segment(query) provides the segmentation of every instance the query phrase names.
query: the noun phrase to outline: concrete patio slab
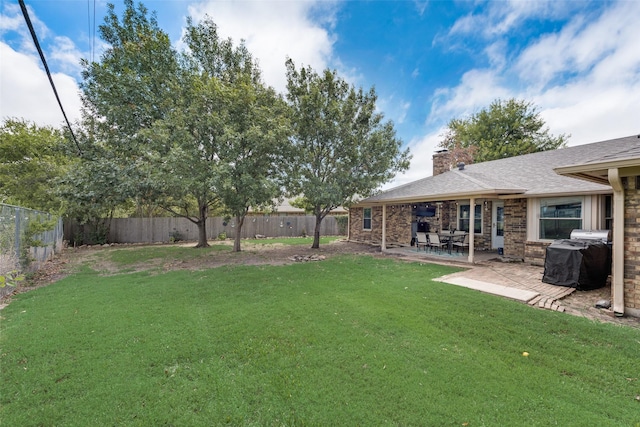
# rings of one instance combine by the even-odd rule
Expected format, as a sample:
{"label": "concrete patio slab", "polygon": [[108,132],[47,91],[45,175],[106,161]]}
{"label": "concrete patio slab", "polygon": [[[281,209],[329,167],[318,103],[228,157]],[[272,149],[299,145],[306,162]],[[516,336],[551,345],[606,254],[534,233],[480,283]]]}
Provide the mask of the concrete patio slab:
{"label": "concrete patio slab", "polygon": [[540,295],[538,292],[499,285],[460,276],[454,277],[450,277],[444,276],[433,280],[464,287],[495,295],[504,297],[527,303]]}

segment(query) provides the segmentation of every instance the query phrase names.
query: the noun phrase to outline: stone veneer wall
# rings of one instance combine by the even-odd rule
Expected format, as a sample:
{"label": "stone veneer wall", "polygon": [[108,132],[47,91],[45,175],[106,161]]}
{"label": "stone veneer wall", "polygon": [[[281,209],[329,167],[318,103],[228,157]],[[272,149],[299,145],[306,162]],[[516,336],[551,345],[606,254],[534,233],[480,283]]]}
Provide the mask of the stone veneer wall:
{"label": "stone veneer wall", "polygon": [[[386,241],[387,245],[409,245],[411,241],[411,230],[412,212],[410,204],[392,205],[387,206],[386,211],[387,216],[386,221]],[[354,208],[350,209],[349,237],[351,241],[380,245],[382,242],[382,207],[376,206],[372,208],[372,230],[363,230],[363,214],[364,208]]]}
{"label": "stone veneer wall", "polygon": [[450,154],[448,150],[443,150],[434,154],[432,158],[433,164],[433,168],[432,175],[435,176],[441,174],[450,170],[451,158]]}
{"label": "stone veneer wall", "polygon": [[624,216],[625,220],[624,245],[624,302],[625,308],[631,309],[633,315],[640,316],[640,206],[640,177],[630,177],[626,179],[625,188],[625,212]]}
{"label": "stone veneer wall", "polygon": [[386,231],[386,242],[387,246],[392,245],[409,245],[412,237],[412,206],[408,204],[402,204],[400,205],[393,205],[387,206],[386,211],[387,216],[386,221],[387,230]]}
{"label": "stone veneer wall", "polygon": [[546,248],[552,243],[546,242],[541,242],[527,241],[525,245],[525,252],[524,261],[533,265],[544,266],[545,259],[546,255]]}
{"label": "stone veneer wall", "polygon": [[474,246],[475,250],[480,251],[491,250],[492,226],[492,202],[488,201],[486,203],[483,201],[476,202],[482,205],[482,234],[476,234],[474,237]]}
{"label": "stone veneer wall", "polygon": [[440,232],[443,230],[447,230],[453,227],[456,227],[455,220],[456,216],[455,212],[455,203],[448,201],[443,201],[440,207],[440,211],[439,224],[432,230],[435,232]]}
{"label": "stone veneer wall", "polygon": [[381,244],[382,207],[372,207],[372,230],[363,230],[363,216],[364,208],[351,208],[349,214],[350,217],[349,222],[349,237],[351,241],[373,244]]}
{"label": "stone veneer wall", "polygon": [[504,216],[505,220],[504,229],[505,238],[504,249],[504,257],[525,260],[525,253],[527,222],[527,200],[522,198],[520,199],[508,199],[504,200]]}

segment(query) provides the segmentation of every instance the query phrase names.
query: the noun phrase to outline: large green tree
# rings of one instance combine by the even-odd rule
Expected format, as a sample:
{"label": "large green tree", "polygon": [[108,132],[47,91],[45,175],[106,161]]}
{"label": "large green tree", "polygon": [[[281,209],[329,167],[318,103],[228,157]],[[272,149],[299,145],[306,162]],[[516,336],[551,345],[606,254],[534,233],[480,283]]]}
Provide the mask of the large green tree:
{"label": "large green tree", "polygon": [[282,193],[282,178],[288,143],[287,109],[283,100],[261,82],[259,68],[244,45],[234,46],[232,39],[221,39],[218,35],[216,24],[208,17],[196,25],[188,21],[185,40],[190,50],[183,56],[179,82],[174,91],[177,102],[171,112],[156,122],[148,133],[148,137],[169,148],[162,163],[160,157],[148,163],[161,165],[155,169],[158,175],[152,182],[163,182],[162,193],[175,199],[183,199],[187,192],[198,201],[199,213],[200,246],[207,244],[204,223],[210,203],[219,203],[226,214],[236,219],[235,251],[240,251],[240,239],[245,216],[250,208],[272,204]]}
{"label": "large green tree", "polygon": [[219,84],[221,104],[218,111],[224,113],[224,119],[217,128],[216,147],[217,166],[213,178],[213,186],[227,215],[235,218],[236,228],[234,251],[241,251],[240,242],[243,223],[250,207],[257,208],[272,204],[282,193],[282,179],[287,158],[289,133],[286,104],[274,91],[262,82],[260,68],[242,41],[237,47],[231,39],[220,39],[216,24],[207,16],[196,27],[189,21],[185,39],[189,47],[189,61],[198,74]]}
{"label": "large green tree", "polygon": [[397,173],[408,169],[410,157],[408,150],[402,151],[402,141],[396,137],[393,122],[383,120],[383,115],[375,111],[377,96],[373,87],[366,93],[362,88],[356,89],[338,76],[336,72],[328,69],[319,74],[309,67],[298,69],[290,58],[286,64],[287,69],[288,91],[287,98],[291,107],[294,149],[295,173],[291,175],[288,190],[293,194],[301,195],[297,205],[302,206],[316,217],[312,248],[319,248],[321,221],[334,209],[341,205],[349,205],[356,196],[367,196]]}
{"label": "large green tree", "polygon": [[[85,63],[82,86],[84,107],[83,133],[92,149],[87,149],[87,161],[111,162],[124,174],[121,188],[125,196],[149,205],[156,204],[168,212],[187,218],[198,226],[198,247],[207,246],[206,223],[211,208],[225,202],[222,177],[229,166],[223,150],[233,138],[236,117],[234,110],[239,86],[260,87],[258,68],[244,46],[234,47],[232,41],[219,38],[214,24],[209,18],[197,25],[188,20],[185,39],[188,49],[181,54],[172,48],[167,35],[159,28],[154,15],[149,15],[145,7],[126,0],[121,20],[116,13],[113,5],[109,5],[106,21],[100,28],[100,34],[109,46],[98,63]],[[257,124],[244,131],[256,134]],[[88,157],[100,151],[100,156]],[[96,171],[95,166],[84,169]],[[254,175],[261,171],[254,167]]]}
{"label": "large green tree", "polygon": [[72,160],[65,154],[65,140],[60,130],[47,126],[39,126],[34,123],[19,119],[5,119],[0,128],[0,201],[7,203],[50,212],[60,212],[63,203],[53,190],[58,179],[66,173]]}
{"label": "large green tree", "polygon": [[105,148],[105,157],[114,160],[125,174],[127,182],[123,187],[137,200],[154,203],[173,214],[187,218],[198,226],[198,247],[208,246],[206,224],[211,208],[222,206],[227,213],[239,220],[235,250],[240,250],[239,241],[242,222],[250,206],[263,205],[279,195],[282,187],[275,179],[281,172],[279,166],[287,136],[284,102],[261,83],[259,68],[244,45],[235,46],[231,40],[219,37],[215,23],[208,17],[196,25],[189,18],[184,39],[187,49],[180,53],[173,51],[166,35],[143,6],[134,7],[132,0],[127,0],[122,20],[118,19],[112,5],[100,33],[109,46],[99,63],[86,64],[84,73],[85,133],[94,137],[95,144]]}
{"label": "large green tree", "polygon": [[481,162],[560,148],[566,145],[567,135],[552,136],[549,131],[534,104],[525,100],[510,99],[505,101],[499,100],[492,102],[490,106],[481,110],[467,118],[454,118],[449,123],[440,147],[451,151],[456,159],[465,162]]}
{"label": "large green tree", "polygon": [[230,90],[231,100],[230,121],[226,127],[225,137],[220,147],[219,154],[221,162],[216,181],[216,188],[227,213],[236,219],[236,231],[233,251],[240,251],[241,230],[250,207],[259,209],[273,205],[274,201],[282,196],[290,152],[287,107],[284,101],[271,89],[245,79],[237,82]]}
{"label": "large green tree", "polygon": [[109,4],[104,23],[99,28],[100,36],[108,46],[97,63],[83,60],[81,95],[83,104],[82,119],[76,133],[82,153],[81,160],[63,183],[61,190],[66,198],[70,215],[83,223],[97,224],[100,220],[95,215],[111,215],[117,207],[131,200],[142,200],[148,203],[157,193],[149,191],[148,160],[150,153],[166,152],[166,148],[157,146],[147,135],[153,124],[171,111],[174,101],[173,92],[179,69],[179,61],[167,35],[159,27],[157,21],[142,4],[135,6],[132,0],[124,0],[125,9],[120,20],[113,4]]}

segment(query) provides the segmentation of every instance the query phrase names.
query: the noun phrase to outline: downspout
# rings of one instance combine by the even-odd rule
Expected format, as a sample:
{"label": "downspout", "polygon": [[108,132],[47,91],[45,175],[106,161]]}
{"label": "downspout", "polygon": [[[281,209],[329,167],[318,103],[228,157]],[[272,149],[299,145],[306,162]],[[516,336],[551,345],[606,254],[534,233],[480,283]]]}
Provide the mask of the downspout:
{"label": "downspout", "polygon": [[613,310],[616,316],[624,316],[624,211],[624,188],[617,168],[608,169],[608,178],[613,190],[613,212],[612,275],[612,288]]}
{"label": "downspout", "polygon": [[351,210],[350,208],[347,217],[347,241],[351,241],[350,236],[351,215]]}
{"label": "downspout", "polygon": [[382,236],[381,247],[381,251],[386,251],[386,204],[382,204]]}
{"label": "downspout", "polygon": [[473,265],[474,261],[474,246],[475,226],[475,198],[470,198],[470,209],[469,232],[469,249],[468,262]]}

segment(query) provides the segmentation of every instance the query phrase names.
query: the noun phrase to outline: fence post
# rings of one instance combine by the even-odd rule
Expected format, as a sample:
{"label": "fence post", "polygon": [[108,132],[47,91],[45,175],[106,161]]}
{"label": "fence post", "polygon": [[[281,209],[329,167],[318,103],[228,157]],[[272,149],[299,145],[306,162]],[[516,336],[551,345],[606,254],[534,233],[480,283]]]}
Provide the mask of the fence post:
{"label": "fence post", "polygon": [[20,244],[21,246],[20,231],[21,215],[20,210],[16,208],[15,211],[15,227],[14,248],[16,257],[20,257]]}

